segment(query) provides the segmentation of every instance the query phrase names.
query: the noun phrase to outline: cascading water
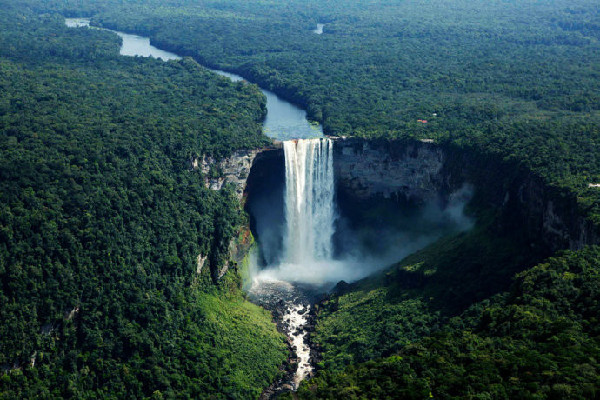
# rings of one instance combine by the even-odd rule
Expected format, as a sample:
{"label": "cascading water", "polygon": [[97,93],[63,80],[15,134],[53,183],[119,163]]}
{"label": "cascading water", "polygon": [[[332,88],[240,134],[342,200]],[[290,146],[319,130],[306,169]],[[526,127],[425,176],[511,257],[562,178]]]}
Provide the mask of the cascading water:
{"label": "cascading water", "polygon": [[[319,269],[325,268],[331,260],[333,253],[332,239],[334,232],[335,213],[334,198],[333,141],[327,138],[300,139],[283,142],[285,162],[285,190],[284,195],[285,221],[282,256],[280,265],[273,266],[259,273],[250,292],[251,297],[267,308],[273,309],[278,318],[280,327],[287,334],[291,346],[295,351],[297,369],[287,382],[283,382],[273,391],[296,389],[302,380],[311,374],[310,348],[307,342],[307,334],[310,318],[311,301],[308,291],[293,284],[296,279],[285,271],[311,271],[317,264]],[[282,272],[286,277],[279,276]]]}
{"label": "cascading water", "polygon": [[[352,204],[344,203],[344,191],[336,198],[333,163],[333,140],[325,138],[291,140],[283,142],[284,161],[279,153],[270,162],[265,161],[255,173],[256,185],[260,181],[259,192],[270,193],[249,206],[255,220],[256,234],[261,251],[256,254],[263,268],[256,267],[252,287],[249,292],[250,298],[272,311],[281,331],[287,335],[289,344],[295,354],[289,361],[298,368],[290,368],[291,373],[270,388],[268,393],[274,395],[282,391],[297,389],[301,381],[311,376],[319,356],[318,352],[311,353],[310,332],[314,331],[315,317],[311,305],[323,298],[323,294],[341,280],[352,282],[397,261],[434,240],[445,232],[465,225],[462,210],[466,201],[462,195],[453,203],[451,195],[444,209],[436,201],[407,211],[398,205],[384,202],[374,210],[358,210],[358,218],[352,222],[352,214],[338,206],[353,208]],[[386,230],[387,221],[382,224],[380,218],[390,219],[390,228]],[[470,199],[470,190],[466,189],[464,194]],[[276,176],[272,181],[264,176]],[[356,228],[350,224],[358,220]],[[372,212],[376,212],[376,218],[372,218]]]}
{"label": "cascading water", "polygon": [[284,259],[286,263],[294,264],[300,267],[304,264],[319,260],[329,260],[332,255],[332,236],[334,232],[334,220],[335,216],[334,197],[333,150],[332,140],[325,138],[305,139],[284,142],[284,148],[286,176],[285,208],[287,229],[284,241]]}

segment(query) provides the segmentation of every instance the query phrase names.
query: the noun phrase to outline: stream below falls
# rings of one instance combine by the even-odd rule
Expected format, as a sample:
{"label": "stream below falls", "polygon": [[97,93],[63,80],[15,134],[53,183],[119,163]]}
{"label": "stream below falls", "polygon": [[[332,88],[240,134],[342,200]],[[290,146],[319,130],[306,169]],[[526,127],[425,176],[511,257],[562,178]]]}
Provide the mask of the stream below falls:
{"label": "stream below falls", "polygon": [[253,302],[272,312],[277,323],[278,329],[288,337],[288,344],[295,354],[289,361],[291,369],[284,379],[276,383],[266,390],[262,398],[267,399],[274,394],[283,391],[296,390],[302,380],[312,376],[314,370],[313,361],[308,335],[314,328],[314,317],[311,313],[311,306],[317,300],[318,292],[311,288],[275,279],[265,279],[255,278],[251,287],[248,292],[249,299]]}

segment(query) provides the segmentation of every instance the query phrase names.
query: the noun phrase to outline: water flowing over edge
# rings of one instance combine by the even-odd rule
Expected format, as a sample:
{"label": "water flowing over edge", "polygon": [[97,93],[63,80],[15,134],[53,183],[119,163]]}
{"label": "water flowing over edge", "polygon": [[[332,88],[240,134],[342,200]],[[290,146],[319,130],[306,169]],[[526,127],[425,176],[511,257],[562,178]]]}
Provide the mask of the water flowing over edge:
{"label": "water flowing over edge", "polygon": [[[286,191],[285,196],[286,235],[284,239],[284,254],[285,262],[297,268],[302,268],[319,260],[324,261],[331,259],[333,254],[332,241],[335,217],[334,197],[333,140],[326,138],[288,140],[283,143],[285,162]],[[301,381],[311,373],[310,350],[306,343],[306,332],[301,328],[306,322],[306,315],[302,305],[291,304],[283,319],[289,325],[292,341],[298,358],[297,369],[293,379],[294,390],[298,387]]]}
{"label": "water flowing over edge", "polygon": [[286,180],[285,209],[287,229],[284,244],[285,262],[298,265],[320,260],[329,260],[332,256],[332,238],[334,231],[335,212],[334,199],[333,144],[331,139],[324,138],[287,141],[283,143],[285,159]]}

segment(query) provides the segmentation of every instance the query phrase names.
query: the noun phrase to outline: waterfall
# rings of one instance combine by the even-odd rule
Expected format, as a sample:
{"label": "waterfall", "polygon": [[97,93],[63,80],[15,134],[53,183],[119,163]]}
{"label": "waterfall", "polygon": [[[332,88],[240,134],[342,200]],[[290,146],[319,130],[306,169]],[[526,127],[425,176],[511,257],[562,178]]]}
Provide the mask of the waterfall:
{"label": "waterfall", "polygon": [[291,264],[306,264],[312,261],[332,259],[332,237],[334,230],[335,209],[334,204],[333,145],[331,140],[326,138],[302,139],[284,142],[286,190],[285,195],[286,235],[284,239],[284,261]]}

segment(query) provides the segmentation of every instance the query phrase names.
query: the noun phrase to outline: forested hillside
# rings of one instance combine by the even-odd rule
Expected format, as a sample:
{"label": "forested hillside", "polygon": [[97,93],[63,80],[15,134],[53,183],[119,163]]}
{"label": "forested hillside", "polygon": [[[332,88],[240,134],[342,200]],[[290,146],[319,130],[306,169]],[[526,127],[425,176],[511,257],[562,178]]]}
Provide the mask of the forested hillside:
{"label": "forested hillside", "polygon": [[[190,157],[206,154],[221,157],[235,149],[260,147],[268,142],[261,132],[265,101],[255,85],[234,84],[207,71],[190,59],[174,62],[119,56],[119,37],[106,31],[67,28],[61,15],[39,15],[9,0],[0,4],[0,345],[0,398],[108,398],[178,397],[255,398],[274,379],[287,351],[281,336],[276,332],[270,314],[243,299],[238,271],[232,270],[217,284],[211,271],[227,261],[229,241],[235,237],[244,218],[233,190],[212,191],[204,188],[201,173],[190,169]],[[196,270],[198,254],[210,256],[200,275]]]}
{"label": "forested hillside", "polygon": [[[496,296],[485,302],[476,304],[458,317],[452,319],[444,328],[430,336],[404,346],[387,357],[353,365],[341,371],[326,370],[303,386],[296,397],[302,399],[338,399],[391,398],[414,399],[434,398],[439,399],[596,399],[599,395],[600,380],[598,358],[600,354],[600,336],[597,319],[600,314],[600,248],[593,247],[577,252],[567,252],[518,275],[509,292]],[[406,324],[415,323],[415,312]]]}

